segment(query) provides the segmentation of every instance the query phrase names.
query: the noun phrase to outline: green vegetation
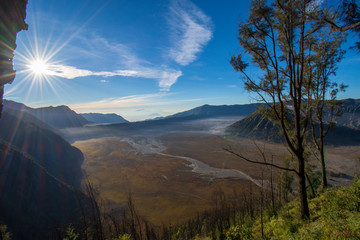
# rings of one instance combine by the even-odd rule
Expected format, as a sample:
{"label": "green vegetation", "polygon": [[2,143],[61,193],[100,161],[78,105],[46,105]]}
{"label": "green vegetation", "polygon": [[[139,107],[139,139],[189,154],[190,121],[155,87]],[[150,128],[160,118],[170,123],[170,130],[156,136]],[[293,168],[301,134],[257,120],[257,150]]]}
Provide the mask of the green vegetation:
{"label": "green vegetation", "polygon": [[317,197],[309,201],[309,209],[312,214],[309,220],[301,220],[297,214],[300,207],[298,201],[293,201],[285,205],[279,210],[277,214],[264,214],[263,221],[261,225],[261,219],[257,218],[250,227],[244,227],[244,225],[238,225],[231,228],[227,231],[226,236],[228,240],[243,239],[360,239],[360,179],[356,179],[351,187],[333,188],[327,189]]}
{"label": "green vegetation", "polygon": [[11,235],[7,230],[7,226],[5,225],[0,225],[0,239],[3,240],[9,240],[11,239]]}
{"label": "green vegetation", "polygon": [[[247,192],[248,198],[243,200],[240,205],[234,205],[234,196],[228,197],[223,195],[219,197],[213,210],[205,212],[184,224],[176,227],[156,227],[147,222],[136,212],[134,203],[130,198],[127,212],[123,219],[113,225],[111,233],[105,231],[102,239],[123,240],[161,239],[178,240],[185,240],[189,239],[200,240],[208,240],[212,239],[221,240],[262,239],[360,239],[360,179],[356,179],[350,187],[340,187],[326,188],[314,198],[309,200],[309,209],[312,213],[309,219],[304,220],[298,217],[300,202],[296,199],[281,206],[273,207],[270,196],[266,191],[262,191],[259,195],[254,192]],[[70,227],[67,231],[66,239],[76,239],[79,235]]]}
{"label": "green vegetation", "polygon": [[78,239],[79,235],[80,234],[77,234],[72,226],[69,226],[67,229],[66,234],[67,236],[62,240],[74,240]]}

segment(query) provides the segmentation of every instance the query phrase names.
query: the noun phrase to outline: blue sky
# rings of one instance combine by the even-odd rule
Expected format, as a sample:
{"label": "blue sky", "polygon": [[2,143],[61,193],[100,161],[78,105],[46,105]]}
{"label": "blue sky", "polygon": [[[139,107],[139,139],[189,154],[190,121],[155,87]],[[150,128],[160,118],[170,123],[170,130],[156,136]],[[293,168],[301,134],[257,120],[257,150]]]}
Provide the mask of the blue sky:
{"label": "blue sky", "polygon": [[[228,0],[223,1],[187,0],[109,0],[105,1],[79,0],[29,0],[26,22],[29,24],[29,30],[18,34],[14,63],[17,73],[14,83],[5,87],[5,98],[24,103],[31,107],[67,105],[79,113],[87,112],[116,113],[132,121],[168,115],[205,104],[244,104],[254,101],[243,88],[241,76],[233,70],[229,63],[230,56],[241,51],[237,39],[237,30],[238,22],[247,18],[250,1]],[[340,94],[338,98],[360,98],[359,70],[360,56],[350,51],[339,67],[336,77],[349,85],[347,92]],[[27,66],[37,58],[45,59],[48,65],[45,76],[30,74]]]}

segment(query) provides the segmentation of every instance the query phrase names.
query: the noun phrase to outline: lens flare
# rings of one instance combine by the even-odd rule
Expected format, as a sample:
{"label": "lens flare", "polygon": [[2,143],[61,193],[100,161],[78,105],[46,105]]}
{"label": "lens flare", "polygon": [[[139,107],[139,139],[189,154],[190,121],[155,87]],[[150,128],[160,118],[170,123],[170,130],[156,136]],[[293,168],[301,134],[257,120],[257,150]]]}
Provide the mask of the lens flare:
{"label": "lens flare", "polygon": [[41,59],[37,59],[29,64],[29,66],[28,66],[32,73],[36,75],[46,75],[46,74],[48,70],[49,65],[45,61]]}

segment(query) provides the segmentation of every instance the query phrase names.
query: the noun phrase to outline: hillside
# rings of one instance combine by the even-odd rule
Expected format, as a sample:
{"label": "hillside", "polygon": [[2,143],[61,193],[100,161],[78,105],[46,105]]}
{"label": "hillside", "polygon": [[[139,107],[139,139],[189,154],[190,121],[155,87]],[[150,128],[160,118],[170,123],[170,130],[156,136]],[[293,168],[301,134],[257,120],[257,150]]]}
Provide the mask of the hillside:
{"label": "hillside", "polygon": [[267,141],[273,141],[278,142],[282,140],[280,130],[280,128],[272,123],[270,120],[258,112],[254,112],[245,118],[234,123],[226,128],[226,132],[227,134],[245,138],[259,139]]}
{"label": "hillside", "polygon": [[0,123],[0,193],[1,197],[0,206],[0,222],[5,223],[14,234],[14,239],[42,239],[49,233],[54,234],[54,229],[66,226],[70,222],[75,223],[79,222],[80,205],[87,205],[88,200],[79,190],[82,178],[81,165],[84,159],[82,153],[76,148],[67,143],[63,138],[52,132],[50,127],[25,111],[16,112],[13,108],[12,114],[4,110]]}
{"label": "hillside", "polygon": [[101,124],[106,124],[119,123],[123,123],[128,122],[127,120],[122,117],[118,115],[113,113],[111,114],[90,113],[81,113],[80,115],[84,117],[87,121],[94,123]]}
{"label": "hillside", "polygon": [[337,112],[341,115],[337,117],[337,118],[336,122],[338,126],[344,126],[355,129],[360,129],[360,99],[346,99],[338,101],[343,104],[339,109]]}
{"label": "hillside", "polygon": [[360,239],[360,205],[359,207],[360,197],[359,193],[360,187],[360,181],[358,178],[350,187],[334,188],[327,189],[316,197],[309,200],[309,206],[311,214],[309,220],[300,220],[297,215],[299,207],[298,201],[295,200],[283,206],[275,215],[265,211],[263,219],[259,217],[252,223],[235,226],[228,230],[226,234],[227,239],[319,239]]}
{"label": "hillside", "polygon": [[[327,144],[336,145],[357,145],[360,141],[360,100],[348,99],[339,101],[345,104],[339,108],[338,112],[342,114],[336,118],[336,126],[334,129],[330,130],[325,140]],[[269,141],[280,142],[284,140],[279,126],[275,125],[268,119],[258,112],[254,112],[245,118],[234,123],[226,128],[226,133],[229,135],[247,138]]]}
{"label": "hillside", "polygon": [[12,115],[5,111],[0,121],[0,139],[4,142],[8,143],[25,153],[31,155],[37,162],[53,175],[65,182],[76,187],[80,187],[81,178],[82,174],[81,169],[81,165],[83,161],[83,156],[81,152],[67,143],[64,139],[45,127],[43,123],[35,119],[24,112],[15,116]]}
{"label": "hillside", "polygon": [[72,110],[68,107],[63,105],[63,106],[35,108],[31,108],[21,103],[18,103],[13,101],[5,100],[4,103],[4,110],[14,115],[24,112],[29,114],[35,117],[39,120],[47,124],[52,127],[57,128],[77,127],[81,127],[85,125],[91,123],[83,117]]}
{"label": "hillside", "polygon": [[0,174],[1,178],[0,185],[0,194],[1,198],[0,205],[0,223],[5,223],[12,235],[12,239],[53,239],[59,231],[64,230],[69,223],[78,224],[81,213],[81,207],[86,208],[88,201],[86,197],[81,192],[70,186],[64,183],[50,173],[34,159],[28,155],[21,152],[12,147],[7,144],[0,143]]}

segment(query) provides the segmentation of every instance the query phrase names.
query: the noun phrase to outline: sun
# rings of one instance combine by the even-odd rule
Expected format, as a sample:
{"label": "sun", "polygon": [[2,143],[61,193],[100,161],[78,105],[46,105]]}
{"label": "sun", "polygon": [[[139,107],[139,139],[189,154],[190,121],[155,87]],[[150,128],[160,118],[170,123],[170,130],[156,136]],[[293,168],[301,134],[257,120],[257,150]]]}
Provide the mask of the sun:
{"label": "sun", "polygon": [[48,71],[49,65],[45,60],[41,59],[37,59],[33,61],[28,65],[29,70],[34,74],[37,75],[46,75],[46,74]]}

